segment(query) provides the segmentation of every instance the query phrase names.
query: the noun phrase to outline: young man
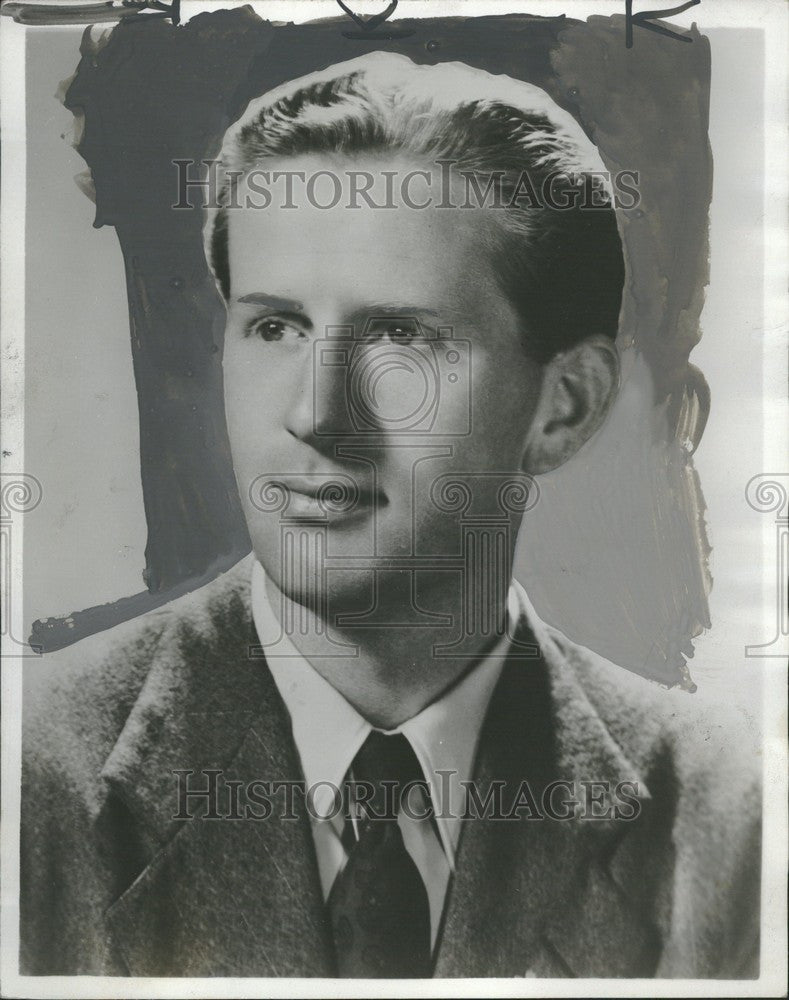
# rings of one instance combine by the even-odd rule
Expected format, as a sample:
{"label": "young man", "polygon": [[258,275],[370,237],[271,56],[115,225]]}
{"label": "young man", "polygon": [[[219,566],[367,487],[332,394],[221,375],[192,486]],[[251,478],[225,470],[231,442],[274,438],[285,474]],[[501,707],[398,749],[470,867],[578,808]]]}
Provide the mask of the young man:
{"label": "young man", "polygon": [[254,101],[224,140],[218,198],[205,227],[208,257],[227,307],[224,359],[226,412],[236,474],[253,554],[207,588],[137,622],[83,643],[32,680],[26,695],[21,962],[26,973],[264,976],[748,976],[758,960],[758,788],[732,743],[721,748],[710,725],[688,711],[682,700],[578,647],[538,620],[511,573],[513,547],[541,474],[570,459],[599,428],[617,389],[615,341],[625,271],[614,210],[597,153],[573,120],[536,89],[455,65],[419,68],[403,57],[377,54],[301,80]]}

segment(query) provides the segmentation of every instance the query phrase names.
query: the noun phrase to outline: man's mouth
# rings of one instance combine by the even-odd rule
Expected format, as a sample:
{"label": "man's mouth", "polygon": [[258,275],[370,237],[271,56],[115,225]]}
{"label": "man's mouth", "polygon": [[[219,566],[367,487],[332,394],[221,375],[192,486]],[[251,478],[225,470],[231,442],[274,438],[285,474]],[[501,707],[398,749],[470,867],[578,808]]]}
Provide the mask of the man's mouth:
{"label": "man's mouth", "polygon": [[310,474],[273,477],[268,481],[268,488],[282,492],[285,505],[280,514],[285,518],[330,520],[334,521],[366,516],[383,508],[389,502],[384,491],[371,485],[359,483],[351,474]]}

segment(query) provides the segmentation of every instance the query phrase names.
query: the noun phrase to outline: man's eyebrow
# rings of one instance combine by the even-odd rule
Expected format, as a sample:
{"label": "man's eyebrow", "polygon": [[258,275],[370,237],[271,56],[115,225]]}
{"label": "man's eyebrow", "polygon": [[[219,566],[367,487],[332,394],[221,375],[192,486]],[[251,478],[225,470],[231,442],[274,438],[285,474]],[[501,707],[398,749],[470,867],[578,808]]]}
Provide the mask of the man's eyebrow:
{"label": "man's eyebrow", "polygon": [[242,296],[237,299],[238,303],[245,304],[263,305],[277,310],[294,313],[300,313],[304,311],[304,307],[302,303],[295,300],[280,297],[261,292],[255,292]]}
{"label": "man's eyebrow", "polygon": [[433,326],[460,326],[467,321],[467,317],[462,310],[450,304],[444,304],[438,309],[423,304],[382,302],[368,304],[355,310],[354,319],[358,321],[363,320],[388,319],[393,318],[406,320],[411,318],[435,321]]}
{"label": "man's eyebrow", "polygon": [[373,303],[357,310],[358,313],[363,313],[372,318],[379,316],[386,317],[408,318],[413,316],[422,315],[440,318],[441,314],[438,310],[423,305],[411,304]]}

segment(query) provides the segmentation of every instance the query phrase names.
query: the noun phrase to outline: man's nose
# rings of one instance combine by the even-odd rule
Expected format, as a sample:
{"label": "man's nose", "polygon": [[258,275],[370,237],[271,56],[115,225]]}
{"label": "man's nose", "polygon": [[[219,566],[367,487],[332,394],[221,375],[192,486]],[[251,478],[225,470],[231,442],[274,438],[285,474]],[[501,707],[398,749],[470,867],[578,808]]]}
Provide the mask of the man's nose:
{"label": "man's nose", "polygon": [[286,415],[286,428],[294,437],[318,445],[320,439],[351,432],[349,424],[346,395],[347,391],[347,359],[343,359],[348,345],[336,346],[330,341],[322,340],[314,343],[309,359],[305,359],[300,383],[296,386],[294,394]]}

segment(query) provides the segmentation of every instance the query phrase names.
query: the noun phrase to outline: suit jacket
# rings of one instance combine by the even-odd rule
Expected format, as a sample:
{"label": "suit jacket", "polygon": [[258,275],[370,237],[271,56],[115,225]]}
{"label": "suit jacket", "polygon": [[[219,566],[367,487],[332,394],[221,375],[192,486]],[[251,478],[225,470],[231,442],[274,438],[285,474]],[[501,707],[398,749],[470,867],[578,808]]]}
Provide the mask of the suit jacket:
{"label": "suit jacket", "polygon": [[[178,819],[175,769],[195,771],[191,782],[204,785],[201,769],[221,769],[224,781],[287,781],[302,776],[288,716],[264,660],[253,654],[248,558],[208,586],[160,610],[48,656],[29,667],[25,692],[21,850],[21,973],[199,976],[333,976],[336,972],[308,817],[297,803],[294,819]],[[435,958],[435,976],[745,977],[758,975],[760,797],[755,754],[742,753],[732,724],[701,712],[698,699],[666,690],[612,665],[531,616],[519,624],[519,641],[533,644],[535,655],[512,654],[503,670],[483,726],[474,773],[482,799],[496,780],[513,789],[525,779],[536,800],[551,781],[635,782],[639,814],[635,819],[474,819],[464,823]]]}

